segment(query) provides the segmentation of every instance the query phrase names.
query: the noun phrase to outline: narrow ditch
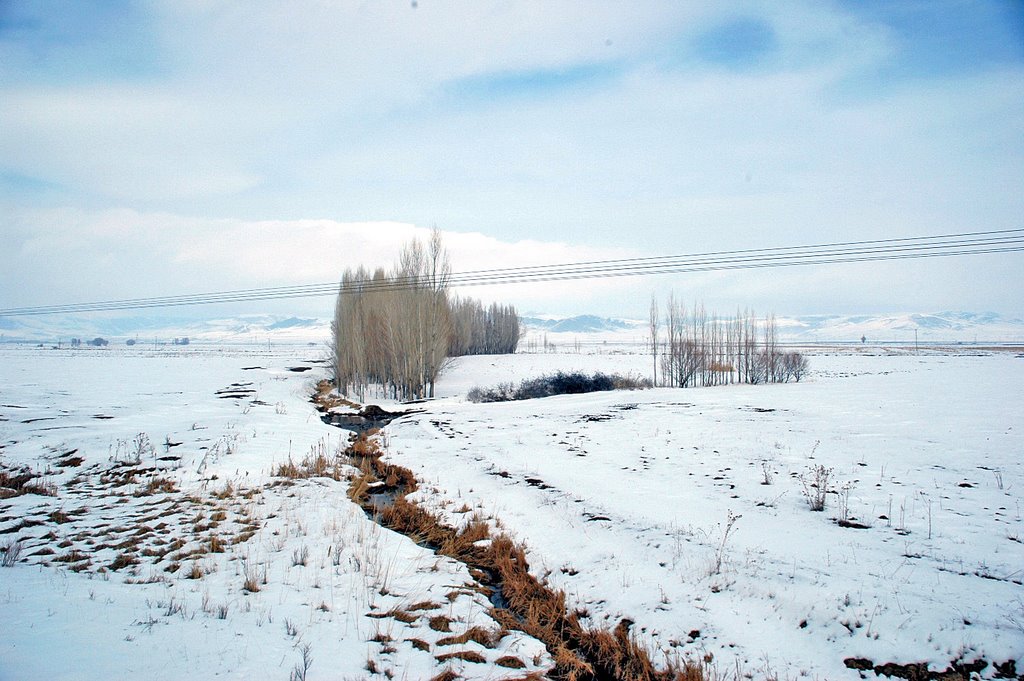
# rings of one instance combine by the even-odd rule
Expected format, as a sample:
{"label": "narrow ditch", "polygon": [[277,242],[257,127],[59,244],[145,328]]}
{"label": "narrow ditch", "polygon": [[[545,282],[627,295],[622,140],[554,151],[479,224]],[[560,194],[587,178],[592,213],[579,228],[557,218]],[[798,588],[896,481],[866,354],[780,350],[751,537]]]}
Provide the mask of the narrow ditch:
{"label": "narrow ditch", "polygon": [[380,428],[411,412],[388,412],[375,406],[365,407],[356,414],[342,416],[331,412],[325,399],[313,398],[325,422],[356,433],[344,455],[360,472],[350,483],[349,495],[371,519],[387,528],[402,533],[421,546],[464,563],[492,605],[490,615],[503,628],[522,631],[545,644],[555,664],[546,677],[558,681],[702,681],[705,677],[703,666],[668,655],[665,667],[655,668],[650,652],[629,632],[633,622],[624,618],[612,629],[589,629],[580,622],[588,613],[570,609],[564,592],[552,589],[530,574],[525,547],[503,534],[495,534],[484,520],[475,517],[463,528],[454,528],[406,498],[418,488],[415,477],[410,470],[385,462],[373,435]]}

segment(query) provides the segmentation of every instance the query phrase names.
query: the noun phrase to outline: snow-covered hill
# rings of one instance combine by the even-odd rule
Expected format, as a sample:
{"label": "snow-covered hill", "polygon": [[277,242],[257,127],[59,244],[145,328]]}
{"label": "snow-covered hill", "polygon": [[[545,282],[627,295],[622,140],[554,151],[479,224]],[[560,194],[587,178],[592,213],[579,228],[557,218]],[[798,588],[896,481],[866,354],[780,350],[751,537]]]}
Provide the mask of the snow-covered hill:
{"label": "snow-covered hill", "polygon": [[56,343],[78,338],[87,341],[100,336],[114,344],[122,344],[130,340],[149,343],[167,343],[179,338],[187,338],[192,342],[282,342],[293,343],[320,342],[330,338],[330,321],[326,319],[289,317],[277,315],[248,315],[236,317],[199,320],[188,318],[153,316],[113,317],[80,315],[47,315],[49,316],[0,317],[0,338],[7,342],[26,341]]}
{"label": "snow-covered hill", "polygon": [[[991,312],[940,312],[879,315],[826,315],[778,316],[777,321],[780,336],[784,342],[851,342],[863,339],[871,343],[912,343],[916,341],[930,343],[1024,343],[1024,319],[1004,316]],[[648,341],[649,331],[647,321],[607,318],[586,315],[566,318],[523,317],[528,341],[542,342],[545,337],[550,343],[601,342],[639,343]]]}
{"label": "snow-covered hill", "polygon": [[993,312],[976,313],[948,311],[930,314],[919,313],[884,315],[824,315],[783,318],[778,319],[780,335],[789,340],[826,341],[850,341],[864,338],[871,343],[894,342],[912,343],[916,340],[923,342],[1000,343],[1024,342],[1024,319],[1005,317]]}
{"label": "snow-covered hill", "polygon": [[[57,315],[30,317],[0,317],[0,342],[26,341],[51,343],[66,342],[73,338],[89,340],[100,336],[117,345],[128,341],[168,343],[187,336],[191,342],[224,343],[246,342],[319,343],[330,338],[330,319],[305,318],[263,314],[201,320],[168,316],[126,316],[120,317]],[[780,337],[786,342],[855,342],[864,337],[868,343],[1024,343],[1024,319],[987,312],[947,312],[935,313],[779,316],[777,320]],[[522,317],[527,343],[540,344],[545,340],[560,345],[578,343],[646,343],[649,335],[647,321],[584,315],[561,317],[534,314]]]}

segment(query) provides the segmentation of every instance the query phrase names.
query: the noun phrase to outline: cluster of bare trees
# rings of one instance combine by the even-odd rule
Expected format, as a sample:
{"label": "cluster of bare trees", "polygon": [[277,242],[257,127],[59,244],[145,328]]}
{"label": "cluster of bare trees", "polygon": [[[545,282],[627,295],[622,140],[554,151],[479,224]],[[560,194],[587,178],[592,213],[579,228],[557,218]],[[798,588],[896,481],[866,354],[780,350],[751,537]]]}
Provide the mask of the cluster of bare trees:
{"label": "cluster of bare trees", "polygon": [[515,352],[521,337],[520,318],[514,306],[494,303],[485,308],[480,301],[473,299],[457,299],[451,302],[450,310],[452,330],[450,338],[449,356],[456,356],[486,354],[510,354]]}
{"label": "cluster of bare trees", "polygon": [[338,390],[364,401],[368,388],[378,388],[393,399],[416,399],[433,396],[435,383],[448,357],[468,354],[514,352],[519,340],[519,318],[514,307],[493,305],[485,310],[479,301],[451,299],[448,289],[451,271],[448,255],[442,244],[439,231],[435,230],[426,246],[416,239],[405,246],[394,270],[389,272],[381,268],[371,272],[362,267],[344,272],[340,286],[332,325],[335,378]]}
{"label": "cluster of bare trees", "polygon": [[664,317],[665,334],[661,333],[662,320],[659,316],[657,299],[652,298],[650,313],[650,337],[654,366],[654,380],[657,385],[659,365],[662,385],[678,387],[723,385],[736,382],[754,384],[776,382],[799,381],[807,371],[807,360],[800,353],[782,351],[777,340],[777,325],[773,314],[760,321],[750,310],[731,317],[721,317],[698,304],[688,312],[683,304],[670,295]]}

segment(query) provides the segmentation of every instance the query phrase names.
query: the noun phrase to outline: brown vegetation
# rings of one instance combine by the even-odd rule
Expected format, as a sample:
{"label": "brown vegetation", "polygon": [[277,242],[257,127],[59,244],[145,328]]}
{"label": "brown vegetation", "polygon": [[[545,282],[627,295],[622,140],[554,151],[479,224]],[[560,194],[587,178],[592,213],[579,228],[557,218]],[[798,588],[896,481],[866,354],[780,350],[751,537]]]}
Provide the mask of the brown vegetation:
{"label": "brown vegetation", "polygon": [[[530,573],[524,547],[503,534],[493,534],[487,523],[477,516],[461,529],[450,527],[422,508],[408,501],[404,495],[417,489],[415,480],[410,471],[381,461],[378,457],[360,457],[362,474],[351,481],[353,491],[370,488],[366,478],[402,480],[395,502],[381,509],[370,506],[362,490],[353,496],[385,526],[404,534],[444,555],[465,562],[489,592],[500,587],[505,607],[494,607],[491,614],[503,628],[521,631],[543,642],[556,662],[548,678],[572,680],[677,681],[698,681],[704,678],[702,666],[673,658],[661,669],[655,668],[650,652],[630,634],[631,621],[623,620],[613,629],[589,629],[580,622],[581,614],[569,610],[564,592],[549,587]],[[500,635],[475,627],[460,635],[440,639],[439,645],[462,643],[472,640],[489,648]],[[452,620],[442,614],[428,619],[432,630],[449,633]],[[466,659],[461,652],[437,657],[442,661],[455,658]],[[361,446],[358,440],[349,447],[351,452]]]}

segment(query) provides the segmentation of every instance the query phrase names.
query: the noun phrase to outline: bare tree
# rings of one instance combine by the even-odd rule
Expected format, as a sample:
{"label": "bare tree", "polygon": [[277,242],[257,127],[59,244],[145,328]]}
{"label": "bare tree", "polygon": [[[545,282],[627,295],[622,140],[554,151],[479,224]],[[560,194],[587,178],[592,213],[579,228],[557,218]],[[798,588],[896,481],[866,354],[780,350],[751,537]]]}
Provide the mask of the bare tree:
{"label": "bare tree", "polygon": [[[751,311],[738,312],[734,318],[721,318],[714,312],[709,313],[702,304],[695,304],[690,315],[671,293],[665,311],[665,320],[667,339],[664,344],[661,361],[663,384],[679,387],[721,385],[735,381],[753,384],[799,380],[807,371],[807,360],[798,352],[784,352],[779,349],[776,318],[771,313],[762,321]],[[652,338],[652,353],[657,352],[654,346],[658,325],[656,300],[652,300],[650,326]]]}
{"label": "bare tree", "polygon": [[451,274],[450,261],[439,232],[435,228],[426,246],[416,239],[404,246],[392,274],[379,269],[371,274],[362,267],[343,273],[332,326],[335,379],[338,389],[345,394],[355,394],[362,402],[371,386],[375,386],[394,399],[433,397],[437,378],[450,355],[489,352],[514,352],[520,339],[519,317],[514,307],[493,305],[486,312],[478,301],[458,301],[451,298],[448,292]]}
{"label": "bare tree", "polygon": [[649,324],[651,344],[651,350],[653,362],[653,370],[652,385],[657,387],[657,366],[658,344],[658,333],[660,325],[658,307],[656,296],[652,294],[649,317]]}

